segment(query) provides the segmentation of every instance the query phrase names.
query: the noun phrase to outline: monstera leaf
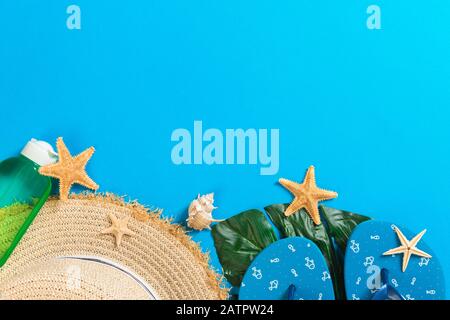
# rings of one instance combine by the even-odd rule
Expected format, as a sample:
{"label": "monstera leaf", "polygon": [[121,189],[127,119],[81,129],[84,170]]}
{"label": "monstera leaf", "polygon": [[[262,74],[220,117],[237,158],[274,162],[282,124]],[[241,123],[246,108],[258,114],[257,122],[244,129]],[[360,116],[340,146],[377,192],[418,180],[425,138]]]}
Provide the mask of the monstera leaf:
{"label": "monstera leaf", "polygon": [[352,232],[355,227],[359,224],[370,219],[369,217],[364,216],[357,214],[332,208],[323,206],[319,206],[319,208],[321,215],[325,219],[327,226],[328,232],[335,240],[341,251],[344,252],[346,248],[348,239]]}
{"label": "monstera leaf", "polygon": [[233,286],[240,286],[243,277],[252,260],[266,247],[277,240],[274,230],[262,212],[258,210],[250,210],[241,213],[215,225],[212,228],[212,234],[219,260],[223,268],[224,275]]}
{"label": "monstera leaf", "polygon": [[[279,230],[281,238],[298,236],[307,238],[315,243],[319,248],[327,261],[333,282],[335,293],[337,299],[345,299],[345,291],[343,275],[343,256],[349,236],[355,227],[360,223],[370,219],[364,216],[323,206],[319,206],[323,224],[315,225],[305,210],[301,210],[287,218],[284,214],[288,204],[276,204],[265,207],[265,210],[275,226]],[[228,219],[214,226],[212,232],[217,253],[224,270],[224,275],[233,286],[240,286],[243,276],[253,259],[266,247],[277,240],[274,231],[262,212],[258,210],[249,210]]]}

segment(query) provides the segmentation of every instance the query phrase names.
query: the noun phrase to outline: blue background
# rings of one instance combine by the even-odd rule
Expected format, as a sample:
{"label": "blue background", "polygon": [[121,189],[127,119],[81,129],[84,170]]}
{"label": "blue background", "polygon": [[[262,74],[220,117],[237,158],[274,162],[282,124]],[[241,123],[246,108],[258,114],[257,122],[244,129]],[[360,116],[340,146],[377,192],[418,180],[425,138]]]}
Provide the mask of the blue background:
{"label": "blue background", "polygon": [[[216,192],[217,218],[226,218],[247,209],[291,200],[291,195],[277,184],[278,177],[302,180],[308,165],[315,164],[319,186],[339,191],[340,197],[327,204],[404,225],[413,231],[429,229],[424,239],[441,259],[445,270],[450,270],[450,257],[448,250],[450,171],[448,164],[450,131],[448,127],[450,92],[450,3],[441,0],[413,1],[348,0],[344,1],[237,1],[100,1],[46,1],[0,0],[0,159],[15,155],[31,136],[53,142],[62,135],[74,154],[94,144],[97,150],[88,168],[91,175],[101,186],[101,190],[129,196],[146,204],[161,207],[178,221],[186,219],[188,203],[199,193]],[[277,176],[260,176],[257,166],[174,166],[170,158],[172,130],[180,127],[192,129],[194,120],[202,120],[205,128],[280,128],[280,170]],[[68,30],[66,8],[71,4],[80,5],[82,13],[82,30]],[[382,30],[368,30],[366,8],[377,3],[382,9]],[[205,250],[212,250],[214,266],[219,267],[209,231],[192,234]]]}

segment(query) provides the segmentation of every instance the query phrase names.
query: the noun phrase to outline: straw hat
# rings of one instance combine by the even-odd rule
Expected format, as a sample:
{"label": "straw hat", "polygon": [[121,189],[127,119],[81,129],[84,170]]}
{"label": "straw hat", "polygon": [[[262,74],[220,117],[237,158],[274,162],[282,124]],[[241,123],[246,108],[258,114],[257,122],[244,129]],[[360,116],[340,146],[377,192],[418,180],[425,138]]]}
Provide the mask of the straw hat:
{"label": "straw hat", "polygon": [[[150,211],[136,202],[126,203],[121,198],[111,195],[82,194],[73,196],[68,200],[64,201],[53,199],[48,200],[5,265],[0,270],[0,299],[226,299],[227,291],[222,285],[222,279],[209,267],[207,255],[203,254],[196,243],[187,236],[182,227],[160,217],[160,212]],[[109,233],[114,218],[121,222],[126,231],[117,247],[117,234]]]}

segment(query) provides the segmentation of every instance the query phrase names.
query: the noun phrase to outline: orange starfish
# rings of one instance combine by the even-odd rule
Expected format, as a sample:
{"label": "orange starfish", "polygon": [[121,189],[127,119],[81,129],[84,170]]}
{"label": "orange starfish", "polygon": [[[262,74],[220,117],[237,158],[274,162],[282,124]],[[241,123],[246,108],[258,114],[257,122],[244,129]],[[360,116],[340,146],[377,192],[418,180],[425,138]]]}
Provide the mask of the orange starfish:
{"label": "orange starfish", "polygon": [[82,185],[90,189],[97,190],[99,187],[88,175],[85,170],[86,165],[96,150],[92,147],[91,147],[73,158],[61,137],[57,139],[57,147],[59,158],[58,163],[53,164],[39,168],[39,173],[43,175],[59,179],[60,183],[59,190],[60,188],[60,200],[67,200],[71,188],[73,184],[77,184]]}
{"label": "orange starfish", "polygon": [[428,258],[432,258],[429,254],[421,250],[416,247],[418,243],[425,233],[426,229],[421,232],[409,241],[399,229],[395,226],[395,231],[400,241],[401,246],[387,251],[382,254],[385,255],[392,255],[402,253],[403,255],[402,268],[402,272],[405,272],[410,260],[411,255],[413,254],[418,256]]}
{"label": "orange starfish", "polygon": [[123,236],[126,235],[133,236],[136,234],[127,227],[130,217],[130,216],[125,217],[122,219],[118,219],[114,214],[110,213],[108,213],[111,222],[111,226],[108,228],[100,232],[103,234],[111,234],[115,237],[116,243],[116,247],[120,247],[122,240]]}
{"label": "orange starfish", "polygon": [[315,224],[317,225],[321,224],[321,221],[318,206],[319,201],[327,200],[335,198],[339,195],[336,192],[328,191],[317,187],[315,180],[315,170],[314,166],[310,166],[307,172],[304,180],[302,184],[301,184],[282,178],[278,181],[295,196],[294,200],[286,210],[285,212],[285,216],[289,216],[303,208],[305,209],[312,219]]}

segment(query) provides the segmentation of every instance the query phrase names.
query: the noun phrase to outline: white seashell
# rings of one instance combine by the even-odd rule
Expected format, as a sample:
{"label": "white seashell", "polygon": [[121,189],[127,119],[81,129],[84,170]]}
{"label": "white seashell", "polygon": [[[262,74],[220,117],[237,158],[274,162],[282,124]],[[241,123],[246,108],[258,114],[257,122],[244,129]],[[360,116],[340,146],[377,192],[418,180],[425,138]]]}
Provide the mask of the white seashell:
{"label": "white seashell", "polygon": [[188,210],[189,216],[187,220],[189,227],[196,230],[211,229],[210,226],[212,222],[219,222],[224,220],[219,220],[213,219],[212,215],[212,211],[218,208],[213,205],[214,203],[214,192],[203,196],[198,195],[197,199],[194,199],[191,203]]}

